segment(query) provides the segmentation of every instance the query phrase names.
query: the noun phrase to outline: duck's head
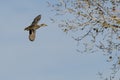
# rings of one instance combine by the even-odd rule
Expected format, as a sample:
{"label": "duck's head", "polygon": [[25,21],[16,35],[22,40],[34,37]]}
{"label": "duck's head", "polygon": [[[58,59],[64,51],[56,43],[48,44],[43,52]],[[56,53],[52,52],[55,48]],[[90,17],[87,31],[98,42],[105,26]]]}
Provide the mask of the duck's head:
{"label": "duck's head", "polygon": [[48,25],[46,24],[44,24],[44,23],[40,25],[40,27],[44,27]]}

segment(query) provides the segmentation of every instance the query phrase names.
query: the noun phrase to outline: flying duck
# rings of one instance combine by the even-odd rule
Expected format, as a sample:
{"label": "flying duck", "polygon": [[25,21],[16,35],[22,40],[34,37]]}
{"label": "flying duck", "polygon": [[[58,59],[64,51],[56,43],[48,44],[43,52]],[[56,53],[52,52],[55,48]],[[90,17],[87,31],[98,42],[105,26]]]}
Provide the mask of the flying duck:
{"label": "flying duck", "polygon": [[35,40],[36,30],[40,28],[41,27],[48,26],[46,24],[42,24],[38,25],[39,20],[41,19],[41,15],[37,15],[39,16],[35,17],[31,25],[25,28],[24,30],[30,31],[29,32],[29,39],[30,41],[34,41]]}

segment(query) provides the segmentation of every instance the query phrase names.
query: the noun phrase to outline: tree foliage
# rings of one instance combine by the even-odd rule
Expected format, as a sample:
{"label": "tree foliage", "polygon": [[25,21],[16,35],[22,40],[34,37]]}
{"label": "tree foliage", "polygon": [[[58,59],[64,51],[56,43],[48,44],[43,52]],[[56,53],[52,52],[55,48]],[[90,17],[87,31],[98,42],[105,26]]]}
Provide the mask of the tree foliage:
{"label": "tree foliage", "polygon": [[72,38],[76,41],[77,41],[77,47],[78,45],[77,51],[83,53],[85,52],[90,53],[95,53],[99,51],[105,55],[109,56],[109,58],[108,62],[113,61],[115,60],[115,64],[113,64],[113,69],[117,71],[119,71],[120,63],[120,53],[119,55],[120,47],[120,0],[56,0],[56,2],[52,4],[49,1],[48,4],[51,8],[52,11],[55,17],[51,18],[51,21],[56,21],[55,19],[59,20],[58,26],[65,32],[71,34],[72,34]]}

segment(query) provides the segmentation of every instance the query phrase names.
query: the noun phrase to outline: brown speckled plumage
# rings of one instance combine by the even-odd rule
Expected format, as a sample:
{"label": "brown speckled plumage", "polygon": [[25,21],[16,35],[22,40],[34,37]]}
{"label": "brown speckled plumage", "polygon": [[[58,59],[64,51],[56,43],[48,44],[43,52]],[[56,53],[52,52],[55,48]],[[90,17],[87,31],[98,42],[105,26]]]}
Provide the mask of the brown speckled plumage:
{"label": "brown speckled plumage", "polygon": [[29,32],[29,39],[30,41],[34,41],[35,40],[36,30],[40,28],[41,27],[48,26],[46,24],[42,24],[38,25],[39,20],[41,19],[41,15],[37,15],[39,16],[35,17],[31,25],[25,28],[24,30],[30,31]]}

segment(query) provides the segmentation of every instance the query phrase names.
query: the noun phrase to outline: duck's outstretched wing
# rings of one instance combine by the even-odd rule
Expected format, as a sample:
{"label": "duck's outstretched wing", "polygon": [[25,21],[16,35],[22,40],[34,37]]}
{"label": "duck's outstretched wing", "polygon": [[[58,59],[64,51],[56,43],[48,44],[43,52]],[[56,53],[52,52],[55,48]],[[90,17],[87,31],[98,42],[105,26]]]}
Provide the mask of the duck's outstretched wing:
{"label": "duck's outstretched wing", "polygon": [[31,25],[33,26],[37,25],[38,21],[41,19],[41,15],[37,15],[39,16],[35,17]]}
{"label": "duck's outstretched wing", "polygon": [[29,39],[30,41],[34,41],[35,40],[36,30],[29,30]]}

